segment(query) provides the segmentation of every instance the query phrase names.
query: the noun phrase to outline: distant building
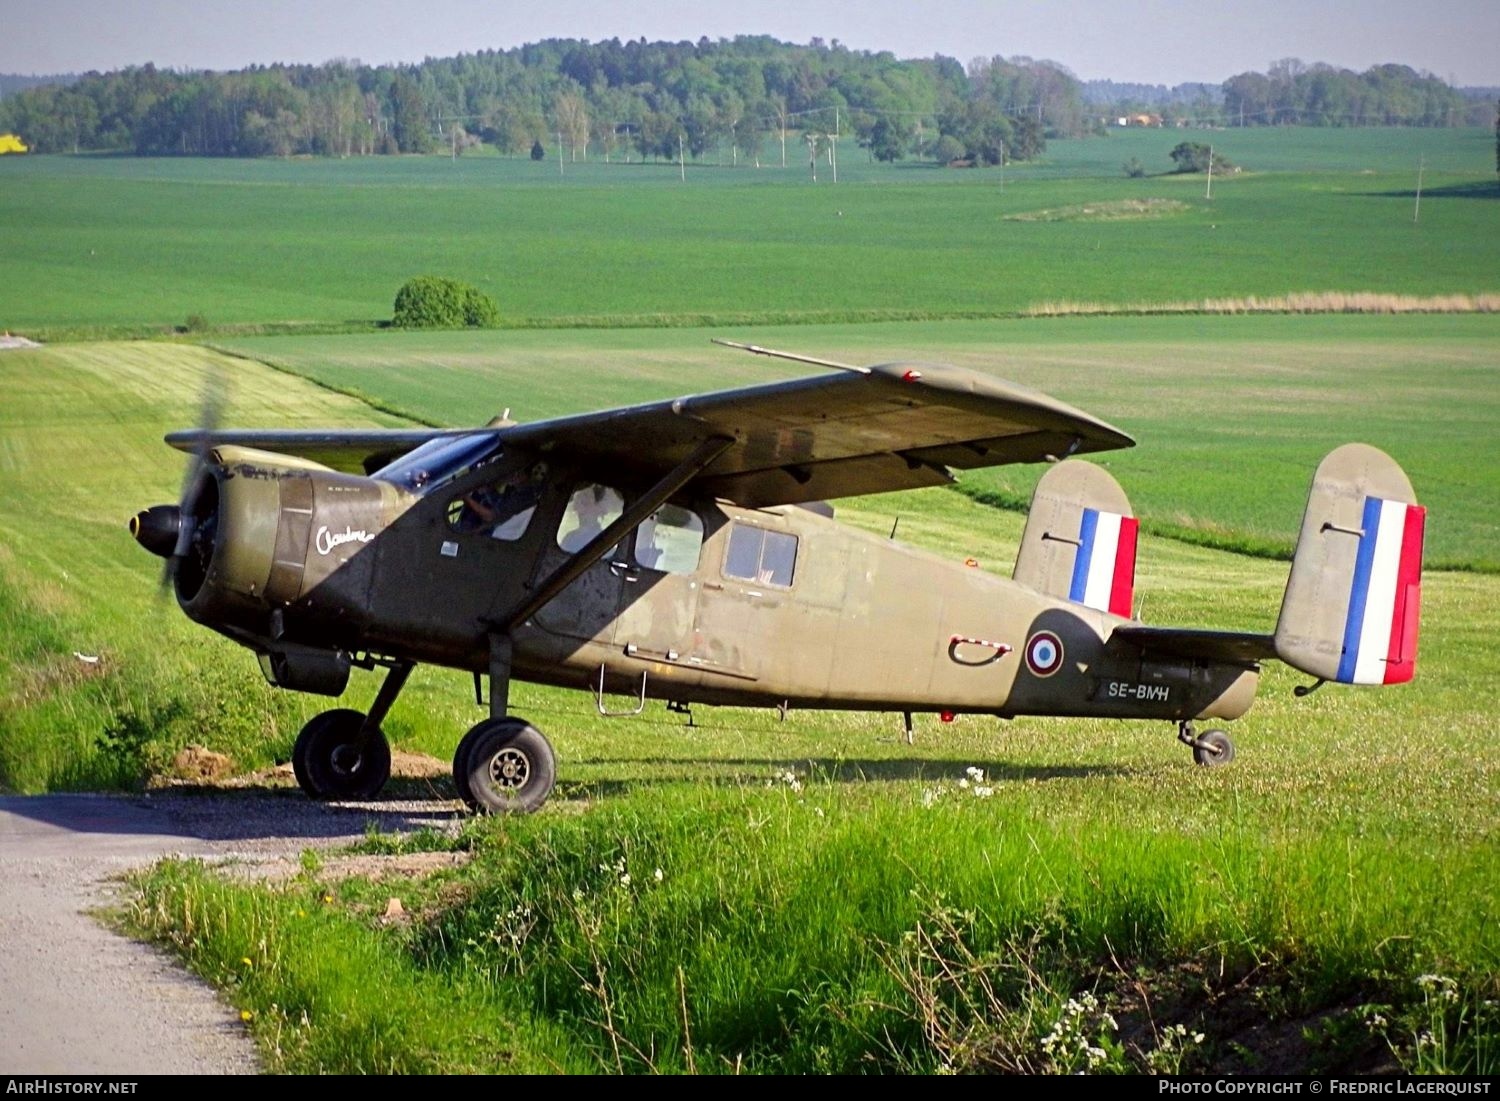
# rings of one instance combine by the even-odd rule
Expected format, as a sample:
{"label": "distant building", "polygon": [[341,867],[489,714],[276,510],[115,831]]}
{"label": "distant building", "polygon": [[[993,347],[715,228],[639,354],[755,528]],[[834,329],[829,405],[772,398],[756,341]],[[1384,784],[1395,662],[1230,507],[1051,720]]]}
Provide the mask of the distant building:
{"label": "distant building", "polygon": [[1118,117],[1117,122],[1118,127],[1161,127],[1163,123],[1162,117],[1157,114],[1136,114]]}
{"label": "distant building", "polygon": [[17,135],[10,133],[0,134],[0,155],[15,153],[25,153],[29,151],[27,146]]}

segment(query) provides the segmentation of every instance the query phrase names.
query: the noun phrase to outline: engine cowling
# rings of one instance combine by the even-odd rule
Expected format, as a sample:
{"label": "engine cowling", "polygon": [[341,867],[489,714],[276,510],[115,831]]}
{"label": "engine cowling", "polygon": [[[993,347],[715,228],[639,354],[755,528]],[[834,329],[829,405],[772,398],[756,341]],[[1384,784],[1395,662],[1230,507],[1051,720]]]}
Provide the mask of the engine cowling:
{"label": "engine cowling", "polygon": [[210,452],[182,506],[162,505],[145,510],[130,521],[131,532],[146,549],[169,558],[177,551],[173,582],[179,604],[193,620],[247,642],[256,639],[271,641],[327,621],[335,633],[314,629],[314,645],[342,646],[356,633],[365,613],[360,576],[369,570],[369,556],[359,557],[404,505],[397,488],[368,478],[343,474],[307,461],[242,447],[225,446]]}

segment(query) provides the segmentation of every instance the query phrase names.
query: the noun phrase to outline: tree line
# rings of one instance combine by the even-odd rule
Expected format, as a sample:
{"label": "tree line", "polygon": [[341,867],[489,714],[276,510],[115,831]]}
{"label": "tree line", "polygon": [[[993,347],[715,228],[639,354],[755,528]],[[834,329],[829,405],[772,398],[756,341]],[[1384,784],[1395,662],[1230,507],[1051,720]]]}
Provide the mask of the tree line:
{"label": "tree line", "polygon": [[[553,40],[407,65],[374,67],[342,59],[319,65],[271,65],[224,73],[160,70],[149,64],[19,91],[0,100],[0,130],[16,131],[38,152],[118,151],[146,155],[241,156],[459,152],[481,140],[513,155],[561,147],[570,159],[718,157],[731,163],[797,163],[837,140],[852,140],[878,161],[912,157],[983,164],[1034,158],[1050,138],[1095,133],[1132,104],[1090,105],[1078,78],[1058,63],[1021,57],[978,58],[965,66],[949,57],[901,60],[888,52],[858,51],[816,39],[804,47],[761,35],[691,42]],[[1229,79],[1216,100],[1206,92],[1178,110],[1184,117],[1215,125],[1265,125],[1281,123],[1454,125],[1463,122],[1462,98],[1440,80],[1402,66],[1380,66],[1362,75],[1289,61]]]}

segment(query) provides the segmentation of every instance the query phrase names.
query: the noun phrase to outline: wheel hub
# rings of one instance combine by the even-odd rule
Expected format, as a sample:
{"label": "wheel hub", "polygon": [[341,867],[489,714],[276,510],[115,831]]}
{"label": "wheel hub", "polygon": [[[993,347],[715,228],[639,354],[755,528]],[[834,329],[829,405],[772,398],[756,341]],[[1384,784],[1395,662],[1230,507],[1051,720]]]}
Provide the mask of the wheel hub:
{"label": "wheel hub", "polygon": [[514,748],[506,748],[497,753],[490,762],[489,771],[490,778],[497,787],[511,789],[521,788],[527,782],[531,771],[530,761],[525,754]]}
{"label": "wheel hub", "polygon": [[333,749],[329,758],[331,767],[337,772],[344,775],[351,775],[358,771],[362,758],[362,753],[359,747],[353,744],[343,744]]}

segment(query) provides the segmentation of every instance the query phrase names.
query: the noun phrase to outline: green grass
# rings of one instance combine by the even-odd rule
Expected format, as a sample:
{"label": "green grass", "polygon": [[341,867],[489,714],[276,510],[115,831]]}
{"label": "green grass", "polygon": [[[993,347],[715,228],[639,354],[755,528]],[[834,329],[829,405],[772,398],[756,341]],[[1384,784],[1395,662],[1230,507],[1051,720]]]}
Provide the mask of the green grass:
{"label": "green grass", "polygon": [[[512,706],[550,734],[562,763],[558,792],[539,816],[469,825],[458,843],[476,854],[468,868],[412,884],[319,878],[315,859],[291,885],[266,889],[172,863],[143,879],[125,920],[171,946],[245,1012],[270,1069],[286,1071],[668,1070],[789,1072],[965,1069],[1071,1070],[1082,1064],[1045,1041],[1055,1026],[1100,1048],[1100,1069],[1333,1070],[1396,1066],[1495,1074],[1500,943],[1490,913],[1499,888],[1500,754],[1490,733],[1500,680],[1500,579],[1432,570],[1425,579],[1422,655],[1416,682],[1399,690],[1326,690],[1296,701],[1290,670],[1268,667],[1257,707],[1234,728],[1241,756],[1230,769],[1195,770],[1164,722],[918,718],[915,747],[904,745],[896,716],[698,708],[692,728],[655,705],[635,719],[602,720],[584,695],[518,684]],[[181,460],[158,442],[162,429],[191,421],[204,374],[219,367],[233,376],[233,423],[382,423],[366,406],[254,363],[184,346],[145,344],[49,349],[0,357],[8,400],[0,417],[0,625],[9,658],[0,679],[0,784],[22,790],[138,783],[189,738],[253,767],[284,756],[297,725],[318,704],[265,688],[246,653],[153,600],[157,563],[129,541],[124,516],[176,492]],[[1137,586],[1151,621],[1267,629],[1279,600],[1286,565],[1145,536]],[[1023,519],[952,493],[932,491],[845,501],[841,519],[881,534],[899,514],[902,539],[1007,574]],[[446,756],[475,713],[464,676],[421,669],[386,725],[398,747]],[[670,380],[689,356],[666,338],[643,360]],[[449,378],[455,400],[492,396],[487,375]],[[526,334],[533,354],[566,352],[556,334]],[[660,384],[660,379],[598,377],[597,391]],[[723,370],[750,374],[779,365],[731,357]],[[402,896],[410,922],[381,920],[391,894]],[[601,345],[579,338],[576,360],[598,364]],[[374,691],[362,675],[349,695],[357,707]],[[1188,1029],[1185,1053],[1165,1036],[1176,1023]],[[983,769],[990,797],[980,798],[968,767]],[[1451,426],[1440,416],[1419,423],[1437,437]],[[1204,343],[1237,354],[1231,338]]]}
{"label": "green grass", "polygon": [[[1148,529],[1239,550],[1286,556],[1295,538],[1313,469],[1329,449],[1353,439],[1385,448],[1403,464],[1430,513],[1427,541],[1429,565],[1500,570],[1500,522],[1480,502],[1500,499],[1500,466],[1493,425],[1500,422],[1500,316],[1408,316],[1075,318],[777,328],[753,326],[677,331],[504,332],[267,338],[223,341],[222,346],[438,425],[474,424],[510,407],[513,416],[527,420],[805,374],[807,367],[710,347],[710,335],[857,363],[910,359],[953,363],[1011,379],[1075,404],[1136,436],[1137,448],[1100,457],[1123,484]],[[967,473],[960,486],[965,493],[1024,507],[1040,469],[1022,466]]]}
{"label": "green grass", "polygon": [[[195,313],[214,325],[302,322],[358,326],[389,316],[394,292],[409,276],[431,272],[469,281],[495,297],[511,325],[585,318],[598,325],[711,316],[785,321],[1006,315],[1050,301],[1149,302],[1335,289],[1422,294],[1492,291],[1500,257],[1491,139],[1484,131],[1276,131],[1225,135],[1225,152],[1255,171],[1218,182],[1211,202],[1195,177],[1124,178],[1117,166],[1129,155],[1165,169],[1165,153],[1184,133],[1153,132],[1054,144],[1043,164],[1010,168],[1002,191],[998,173],[851,164],[837,187],[805,181],[800,169],[700,168],[682,186],[666,166],[576,165],[559,178],[553,165],[503,159],[384,158],[295,161],[33,157],[0,162],[0,220],[9,226],[0,316],[9,328],[60,333],[176,326]],[[1149,220],[1015,221],[1013,215],[1092,203],[1153,199],[1180,202],[1181,211]],[[1411,224],[1416,157],[1428,158],[1421,224]]]}
{"label": "green grass", "polygon": [[0,354],[0,526],[0,633],[8,655],[0,670],[0,787],[22,791],[140,785],[187,742],[209,739],[247,765],[271,762],[269,737],[300,725],[306,702],[255,684],[252,660],[187,622],[170,596],[157,597],[161,563],[137,547],[126,528],[127,519],[144,506],[178,499],[185,458],[160,442],[167,428],[195,422],[206,377],[219,369],[233,376],[233,395],[225,415],[266,425],[393,424],[360,404],[311,387],[287,388],[284,376],[237,369],[237,363],[190,346],[104,344]]}
{"label": "green grass", "polygon": [[[401,158],[343,162],[8,158],[0,162],[0,216],[11,229],[0,285],[0,324],[67,334],[161,330],[203,315],[225,352],[178,344],[82,345],[0,355],[0,789],[133,787],[160,777],[188,741],[229,754],[242,771],[285,759],[297,728],[322,702],[266,688],[247,653],[154,599],[160,564],[133,544],[123,523],[138,507],[176,498],[183,461],[159,437],[194,420],[206,377],[231,379],[227,423],[254,426],[477,422],[508,406],[522,420],[800,374],[803,368],[707,348],[711,334],[858,362],[931,358],[989,371],[1069,400],[1138,436],[1139,448],[1104,457],[1146,519],[1136,588],[1150,622],[1269,630],[1287,566],[1175,538],[1275,555],[1287,549],[1316,459],[1346,438],[1382,445],[1405,465],[1430,512],[1428,564],[1495,570],[1496,317],[1155,317],[974,321],[1057,300],[1132,304],[1329,289],[1424,295],[1494,291],[1500,241],[1490,132],[1263,130],[1206,135],[1247,173],[1217,181],[1209,203],[1200,178],[1124,179],[1119,164],[1133,156],[1158,172],[1184,132],[1142,131],[1052,145],[1044,162],[996,173],[845,163],[837,190],[791,170],[645,167]],[[1389,1068],[1496,1073],[1500,756],[1490,735],[1500,683],[1500,577],[1428,568],[1418,680],[1394,691],[1328,689],[1297,701],[1289,669],[1268,667],[1231,769],[1194,770],[1166,723],[919,717],[912,747],[894,716],[698,708],[692,726],[654,705],[638,718],[604,720],[583,694],[517,684],[512,704],[556,743],[559,789],[539,816],[470,824],[457,839],[370,840],[363,848],[462,847],[475,853],[469,868],[398,886],[318,876],[315,858],[289,886],[267,889],[168,863],[141,880],[125,921],[170,946],[245,1011],[270,1069],[288,1072],[1078,1070],[1099,1050],[1097,1069],[1295,1072]],[[970,474],[961,489],[841,501],[840,520],[935,550],[1008,575],[1023,517],[980,502],[1024,502],[1037,471],[1020,467]],[[498,297],[511,325],[552,326],[582,318],[609,331],[368,334],[404,278],[426,270],[467,280]],[[397,748],[446,757],[476,715],[465,676],[421,668],[385,725]],[[1411,223],[1417,158],[1426,164],[1421,224]],[[1153,198],[1153,217],[1120,221],[1108,213]],[[700,318],[713,330],[615,328]],[[403,896],[410,922],[382,920],[391,893]],[[346,702],[366,705],[375,678],[359,675]]]}

